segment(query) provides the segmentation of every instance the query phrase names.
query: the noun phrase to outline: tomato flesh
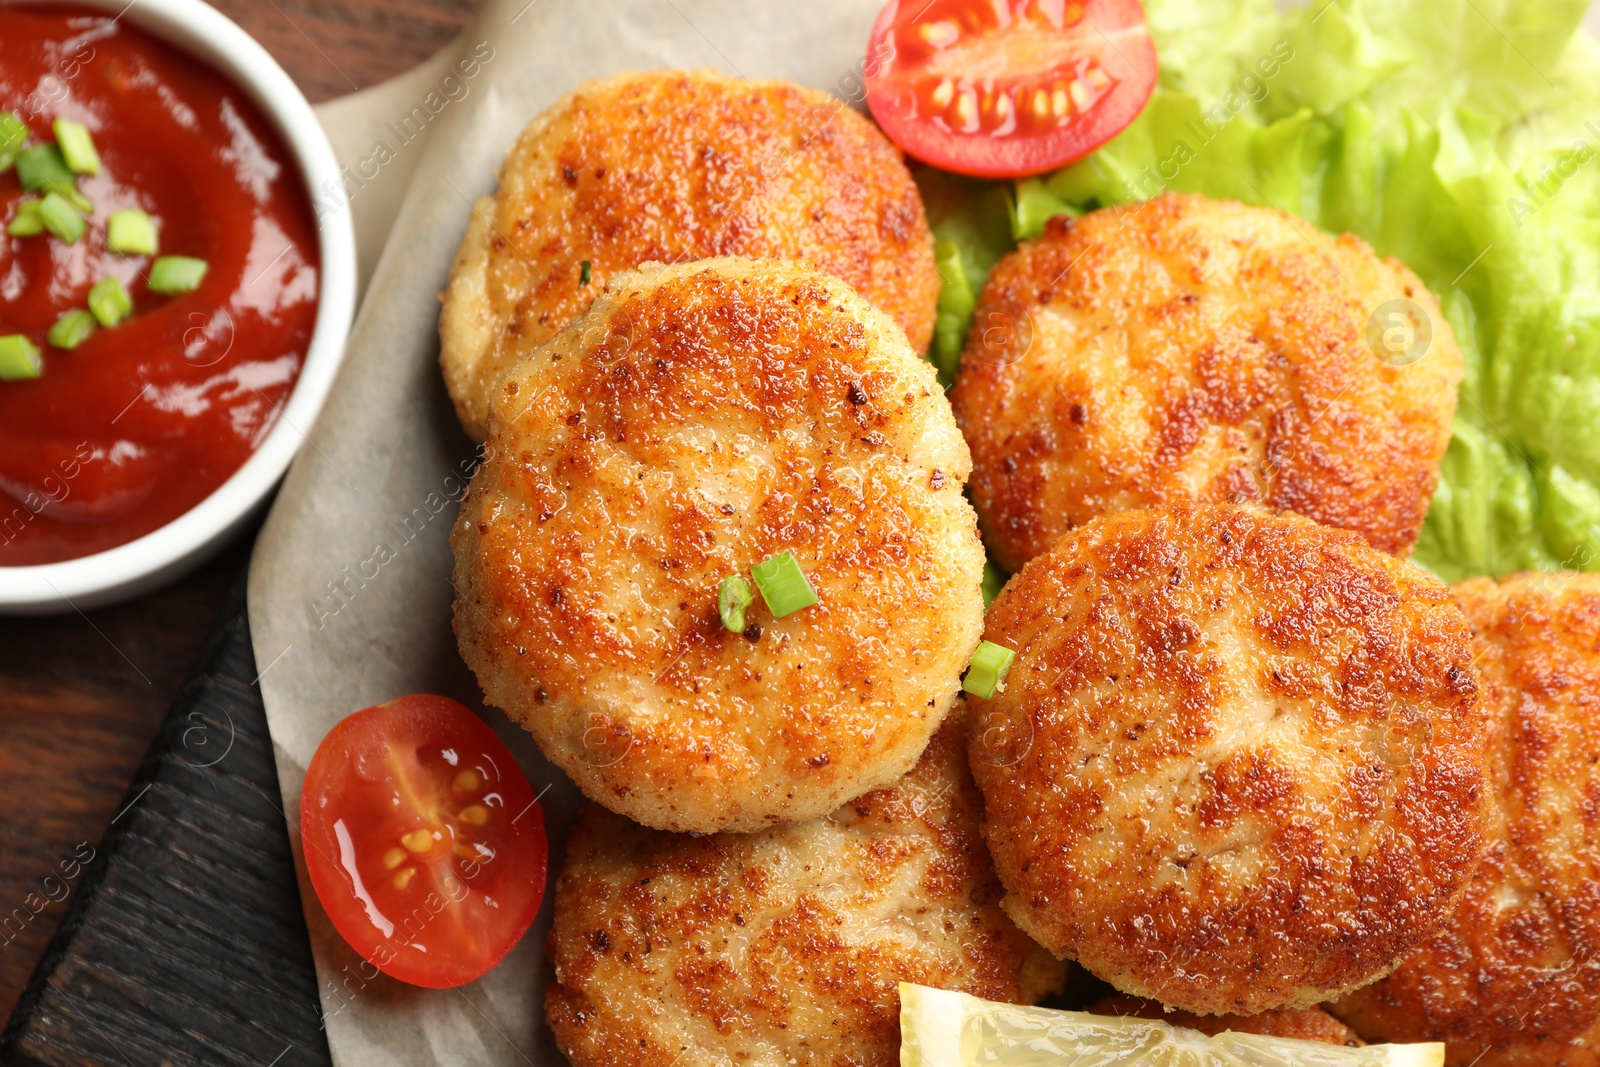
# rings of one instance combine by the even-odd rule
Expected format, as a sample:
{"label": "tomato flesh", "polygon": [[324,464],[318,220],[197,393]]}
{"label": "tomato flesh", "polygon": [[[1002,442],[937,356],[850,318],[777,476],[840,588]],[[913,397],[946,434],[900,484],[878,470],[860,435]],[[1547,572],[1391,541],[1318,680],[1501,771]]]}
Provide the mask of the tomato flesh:
{"label": "tomato flesh", "polygon": [[416,985],[442,989],[473,981],[496,965],[521,939],[538,912],[546,883],[548,852],[543,813],[525,776],[495,733],[463,705],[439,696],[413,695],[354,713],[329,731],[312,759],[301,794],[301,834],[308,874],[319,899],[338,932],[364,958],[389,976]]}
{"label": "tomato flesh", "polygon": [[983,177],[1020,177],[1056,169],[1085,156],[1127,127],[1144,107],[1156,85],[1157,59],[1139,0],[889,0],[873,30],[865,76],[868,106],[885,133],[911,155],[942,169]]}

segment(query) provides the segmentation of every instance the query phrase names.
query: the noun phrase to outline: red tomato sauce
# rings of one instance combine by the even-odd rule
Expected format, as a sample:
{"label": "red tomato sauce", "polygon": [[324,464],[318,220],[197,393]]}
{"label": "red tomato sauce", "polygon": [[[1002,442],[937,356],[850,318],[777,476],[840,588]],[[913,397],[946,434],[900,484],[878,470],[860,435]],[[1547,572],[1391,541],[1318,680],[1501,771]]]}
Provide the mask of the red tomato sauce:
{"label": "red tomato sauce", "polygon": [[[43,375],[36,380],[0,381],[0,567],[55,562],[106,550],[153,531],[194,507],[241,467],[274,425],[299,376],[316,318],[320,268],[316,223],[301,175],[279,136],[242,91],[210,68],[107,14],[74,8],[0,6],[0,109],[11,109],[29,126],[34,142],[55,140],[50,124],[59,117],[86,124],[103,163],[98,175],[80,177],[77,188],[94,202],[86,236],[71,246],[47,234],[19,239],[0,232],[0,336],[25,333],[42,351]],[[197,291],[171,297],[146,290],[151,257],[117,255],[106,249],[104,224],[111,211],[140,208],[156,220],[160,254],[208,260],[210,270]],[[62,312],[85,306],[89,288],[107,275],[120,278],[133,298],[134,314],[113,328],[101,328],[72,352],[47,346],[46,333]],[[14,169],[0,177],[0,225],[11,222],[24,195]]]}

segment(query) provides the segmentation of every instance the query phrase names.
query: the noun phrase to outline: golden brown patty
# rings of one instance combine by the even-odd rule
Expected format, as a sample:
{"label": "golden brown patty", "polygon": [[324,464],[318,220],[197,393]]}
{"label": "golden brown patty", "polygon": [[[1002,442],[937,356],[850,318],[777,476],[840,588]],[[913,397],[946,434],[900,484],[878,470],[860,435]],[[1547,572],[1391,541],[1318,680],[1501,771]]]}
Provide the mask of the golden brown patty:
{"label": "golden brown patty", "polygon": [[965,767],[964,724],[953,716],[912,773],[891,787],[866,795],[823,818],[755,834],[695,837],[645,830],[593,806],[586,809],[572,834],[546,951],[557,972],[547,995],[547,1014],[561,1049],[577,1067],[668,1067],[671,1063],[888,1067],[898,1063],[898,981],[909,981],[998,1000],[1031,1003],[1060,988],[1065,969],[1012,925],[996,905],[1000,891],[978,830],[978,797]]}
{"label": "golden brown patty", "polygon": [[899,324],[920,355],[931,338],[939,285],[924,207],[898,151],[870,121],[823,92],[778,81],[754,81],[700,70],[630,73],[585,83],[532,121],[503,162],[498,193],[479,201],[457,257],[441,320],[442,364],[447,385],[468,435],[483,440],[491,390],[529,343],[543,343],[580,313],[615,273],[650,261],[677,262],[727,255],[803,259],[849,282]]}
{"label": "golden brown patty", "polygon": [[[1399,262],[1379,259],[1356,237],[1329,238],[1287,214],[1194,196],[1172,196],[1052,223],[1044,236],[1000,261],[983,292],[952,400],[974,457],[973,498],[998,562],[1013,572],[1064,533],[1100,515],[1136,507],[1178,503],[1255,501],[1363,534],[1385,552],[1409,554],[1422,527],[1449,435],[1463,360],[1434,296]],[[1396,299],[1419,307],[1433,333],[1428,345],[1381,360],[1368,343],[1368,321],[1382,308],[1379,345],[1405,341],[1391,317]]]}
{"label": "golden brown patty", "polygon": [[[777,261],[711,260],[619,276],[584,316],[517,366],[497,393],[484,464],[474,479],[454,533],[457,631],[462,654],[491,702],[521,722],[591,799],[647,825],[671,830],[748,830],[820,815],[909,771],[950,707],[982,626],[982,546],[962,486],[971,462],[931,366],[908,348],[902,331],[843,283],[800,265]],[[820,602],[777,620],[757,597],[744,634],[727,631],[717,614],[719,583],[783,552],[794,554]]]}
{"label": "golden brown patty", "polygon": [[1088,1012],[1098,1015],[1160,1020],[1175,1026],[1193,1029],[1213,1036],[1225,1031],[1306,1040],[1353,1047],[1363,1045],[1354,1031],[1320,1008],[1284,1009],[1246,1016],[1228,1014],[1222,1015],[1199,1016],[1183,1011],[1168,1012],[1156,1001],[1121,994],[1105,998],[1089,1007]]}
{"label": "golden brown patty", "polygon": [[1481,578],[1456,586],[1457,598],[1475,630],[1478,669],[1490,719],[1492,780],[1498,803],[1491,818],[1487,860],[1446,928],[1411,954],[1387,979],[1340,1001],[1333,1009],[1371,1040],[1444,1040],[1449,1063],[1458,1067],[1590,1067],[1600,1063],[1600,680],[1600,576],[1596,575],[1540,574],[1511,577],[1498,584]]}
{"label": "golden brown patty", "polygon": [[1380,976],[1440,925],[1478,863],[1484,818],[1484,721],[1472,671],[1466,622],[1444,586],[1419,568],[1374,550],[1357,536],[1287,514],[1225,506],[1121,512],[1070,533],[1013,578],[989,611],[985,638],[1018,651],[1003,693],[975,702],[971,761],[986,802],[985,832],[1007,893],[1003,906],[1035,939],[1126,992],[1201,1014],[1306,1007]]}

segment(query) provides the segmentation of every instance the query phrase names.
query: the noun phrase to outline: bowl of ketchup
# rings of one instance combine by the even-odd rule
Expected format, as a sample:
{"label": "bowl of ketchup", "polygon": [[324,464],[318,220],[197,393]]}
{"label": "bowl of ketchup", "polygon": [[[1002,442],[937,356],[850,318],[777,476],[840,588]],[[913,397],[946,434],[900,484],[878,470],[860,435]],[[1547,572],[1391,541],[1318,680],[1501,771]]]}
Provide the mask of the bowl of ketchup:
{"label": "bowl of ketchup", "polygon": [[336,158],[309,104],[280,66],[242,29],[200,0],[32,0],[0,4],[0,612],[33,613],[86,608],[133,596],[197,566],[258,513],[316,420],[341,360],[354,308],[357,269],[350,213],[316,195],[341,183]]}

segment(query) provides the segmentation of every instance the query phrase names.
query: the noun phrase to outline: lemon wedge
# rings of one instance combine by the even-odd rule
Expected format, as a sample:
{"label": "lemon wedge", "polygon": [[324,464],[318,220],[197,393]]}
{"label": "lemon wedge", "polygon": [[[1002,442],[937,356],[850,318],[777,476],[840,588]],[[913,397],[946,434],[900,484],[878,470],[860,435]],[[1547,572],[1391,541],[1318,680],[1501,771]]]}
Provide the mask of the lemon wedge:
{"label": "lemon wedge", "polygon": [[1212,1036],[1156,1020],[1111,1017],[985,1001],[968,995],[904,983],[900,985],[902,1030],[901,1067],[1098,1067],[1103,1064],[1160,1067],[1443,1067],[1444,1044],[1391,1044],[1352,1048],[1309,1041],[1226,1032]]}

